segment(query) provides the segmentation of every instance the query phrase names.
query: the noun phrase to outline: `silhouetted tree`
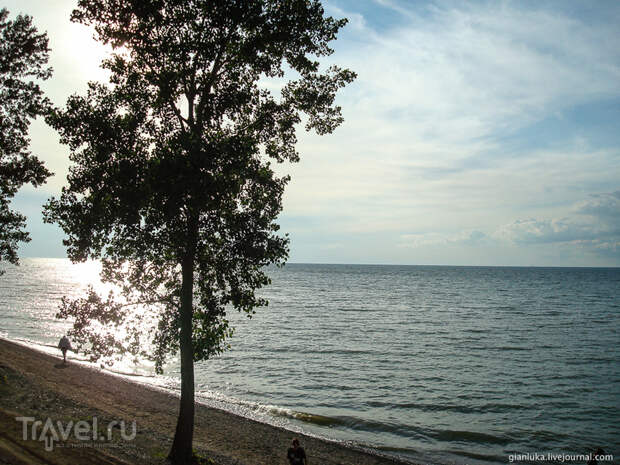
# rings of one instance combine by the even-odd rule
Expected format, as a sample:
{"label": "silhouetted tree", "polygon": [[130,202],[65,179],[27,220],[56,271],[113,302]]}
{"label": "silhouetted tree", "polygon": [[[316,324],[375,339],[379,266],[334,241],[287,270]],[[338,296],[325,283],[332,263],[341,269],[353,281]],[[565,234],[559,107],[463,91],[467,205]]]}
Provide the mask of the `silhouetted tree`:
{"label": "silhouetted tree", "polygon": [[46,33],[38,34],[30,16],[19,15],[13,20],[8,20],[9,12],[3,8],[0,12],[0,261],[5,260],[18,265],[18,243],[31,241],[29,235],[24,229],[26,217],[10,209],[10,202],[22,185],[29,183],[36,187],[44,183],[47,177],[51,174],[37,158],[29,152],[28,130],[31,120],[45,113],[49,106],[48,102],[38,84],[32,81],[37,79],[44,80],[49,78],[52,72],[51,68],[46,66],[48,61],[48,39]]}
{"label": "silhouetted tree", "polygon": [[[297,161],[295,128],[306,114],[305,129],[328,134],[342,122],[340,108],[333,103],[337,90],[354,79],[354,72],[334,66],[320,71],[319,58],[333,53],[328,44],[347,21],[326,17],[318,0],[81,0],[71,19],[95,27],[98,40],[116,47],[118,53],[103,64],[112,74],[108,85],[91,83],[86,96],[71,96],[65,110],[55,112],[48,120],[71,150],[72,167],[60,199],[50,198],[45,219],[59,223],[67,234],[68,255],[75,261],[102,257],[102,278],[121,287],[120,295],[104,299],[91,290],[87,298],[64,302],[58,316],[75,318],[72,337],[94,359],[122,352],[153,359],[159,371],[166,356],[180,349],[181,371],[181,396],[179,418],[169,458],[178,465],[191,462],[194,408],[194,363],[222,351],[232,330],[226,319],[227,307],[253,314],[256,307],[268,304],[254,292],[270,282],[261,268],[269,264],[282,264],[288,255],[288,238],[279,234],[276,219],[282,207],[282,194],[289,177],[276,177],[269,161]],[[148,351],[140,341],[146,331],[154,349]],[[141,305],[139,312],[128,310],[134,305]]]}

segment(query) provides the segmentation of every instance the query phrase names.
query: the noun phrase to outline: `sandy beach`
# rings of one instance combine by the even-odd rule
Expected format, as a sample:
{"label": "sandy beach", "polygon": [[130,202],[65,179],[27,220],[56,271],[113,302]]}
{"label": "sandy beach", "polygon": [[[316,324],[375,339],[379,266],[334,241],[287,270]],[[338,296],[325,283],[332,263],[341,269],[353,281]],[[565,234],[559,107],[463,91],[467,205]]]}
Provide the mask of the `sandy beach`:
{"label": "sandy beach", "polygon": [[[38,464],[164,464],[174,432],[178,408],[178,399],[175,395],[124,379],[101,370],[74,363],[63,364],[61,359],[0,338],[0,461],[1,465]],[[201,405],[197,405],[195,421],[194,447],[199,456],[204,457],[203,463],[218,465],[286,465],[286,451],[293,436],[297,436],[306,450],[309,464],[381,465],[406,463],[347,447],[341,444],[309,437]],[[45,433],[53,439],[54,432],[59,438],[47,449],[43,434],[48,417],[52,420]],[[135,438],[131,424],[136,421]],[[82,432],[78,431],[77,423],[81,421]],[[93,441],[93,430],[100,437]]]}

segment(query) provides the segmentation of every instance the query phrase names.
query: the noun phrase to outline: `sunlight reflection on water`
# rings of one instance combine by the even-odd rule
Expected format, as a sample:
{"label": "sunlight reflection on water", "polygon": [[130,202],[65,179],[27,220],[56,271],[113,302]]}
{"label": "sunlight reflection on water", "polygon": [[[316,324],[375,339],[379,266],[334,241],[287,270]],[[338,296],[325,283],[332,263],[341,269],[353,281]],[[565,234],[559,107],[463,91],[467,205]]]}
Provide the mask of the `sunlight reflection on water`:
{"label": "sunlight reflection on water", "polygon": [[[100,281],[101,262],[95,261],[73,264],[67,259],[41,258],[27,258],[22,260],[22,266],[2,265],[8,272],[0,281],[0,335],[15,338],[19,340],[37,342],[45,352],[57,354],[56,346],[59,340],[72,326],[72,320],[64,320],[56,318],[63,295],[72,299],[86,297],[88,286],[92,286],[96,292],[105,297],[114,287]],[[106,368],[123,373],[149,375],[154,374],[154,363],[142,359],[136,365],[131,357],[125,357]],[[72,353],[73,359],[86,360],[83,356]],[[123,328],[118,335],[122,336]]]}

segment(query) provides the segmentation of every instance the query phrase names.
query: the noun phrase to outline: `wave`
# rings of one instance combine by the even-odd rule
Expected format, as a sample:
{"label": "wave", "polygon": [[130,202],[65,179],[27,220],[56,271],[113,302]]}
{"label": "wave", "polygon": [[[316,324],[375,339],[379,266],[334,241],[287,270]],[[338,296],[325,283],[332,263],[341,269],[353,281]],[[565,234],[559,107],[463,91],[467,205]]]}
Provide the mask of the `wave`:
{"label": "wave", "polygon": [[417,453],[419,452],[415,449],[408,447],[385,446],[376,446],[375,449],[376,449],[383,452],[390,452],[399,454],[412,455]]}
{"label": "wave", "polygon": [[482,444],[507,444],[512,442],[512,438],[474,431],[436,430],[408,425],[396,422],[385,422],[349,416],[339,416],[329,418],[333,423],[355,430],[374,432],[389,433],[393,435],[410,438],[415,437],[422,439],[433,439],[444,442],[464,442]]}
{"label": "wave", "polygon": [[457,442],[471,442],[479,444],[497,444],[504,445],[512,442],[512,439],[504,436],[496,436],[491,434],[478,432],[468,431],[444,430],[431,435],[436,439],[440,441]]}
{"label": "wave", "polygon": [[435,430],[397,423],[398,422],[385,422],[349,416],[326,417],[326,416],[291,411],[289,415],[294,418],[304,421],[310,422],[322,426],[333,426],[337,425],[356,430],[387,433],[408,438],[417,437],[421,439],[430,438],[444,442],[463,442],[481,444],[494,444],[505,445],[510,443],[514,440],[508,436],[472,431],[446,430]]}
{"label": "wave", "polygon": [[530,351],[534,349],[533,347],[510,346],[509,346],[501,346],[497,347],[488,347],[487,350],[506,351]]}
{"label": "wave", "polygon": [[308,423],[310,423],[321,426],[327,426],[344,425],[344,422],[340,419],[336,417],[332,417],[321,415],[304,412],[300,412],[292,411],[291,414],[292,418]]}
{"label": "wave", "polygon": [[122,370],[106,369],[108,371],[119,375],[131,377],[153,379],[157,378],[157,375],[153,374],[145,373],[127,372]]}
{"label": "wave", "polygon": [[507,460],[505,456],[501,456],[489,454],[473,453],[473,452],[458,450],[448,450],[445,452],[459,456],[466,457],[470,459],[479,460],[488,462],[499,463],[503,463]]}
{"label": "wave", "polygon": [[439,412],[443,411],[469,414],[478,413],[505,413],[529,409],[530,407],[526,405],[497,403],[490,403],[476,406],[445,404],[431,404],[404,402],[400,403],[395,403],[376,401],[368,402],[369,406],[377,408],[394,409],[411,409],[426,412]]}
{"label": "wave", "polygon": [[309,412],[298,411],[285,407],[253,401],[245,400],[230,396],[217,391],[207,390],[196,391],[197,396],[203,399],[208,400],[215,401],[226,406],[240,407],[247,412],[253,412],[263,415],[267,414],[272,416],[292,419],[321,426],[325,426],[329,427],[345,423],[337,417],[331,417]]}

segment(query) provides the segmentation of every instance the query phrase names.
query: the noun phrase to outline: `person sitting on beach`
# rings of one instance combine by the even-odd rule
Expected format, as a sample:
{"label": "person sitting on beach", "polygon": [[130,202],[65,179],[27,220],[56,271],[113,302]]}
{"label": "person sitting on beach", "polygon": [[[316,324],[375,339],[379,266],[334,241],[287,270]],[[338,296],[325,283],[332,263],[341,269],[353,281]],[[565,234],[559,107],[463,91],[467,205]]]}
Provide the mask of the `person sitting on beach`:
{"label": "person sitting on beach", "polygon": [[587,465],[598,465],[597,457],[602,458],[605,454],[604,450],[602,448],[598,448],[595,452],[590,455],[590,459],[587,463]]}
{"label": "person sitting on beach", "polygon": [[308,464],[305,452],[303,448],[301,447],[297,438],[292,439],[292,447],[288,449],[287,455],[290,465],[306,465]]}
{"label": "person sitting on beach", "polygon": [[71,344],[69,339],[65,336],[63,336],[60,340],[58,346],[62,352],[63,356],[63,363],[67,364],[66,363],[66,354],[67,350],[72,350]]}

